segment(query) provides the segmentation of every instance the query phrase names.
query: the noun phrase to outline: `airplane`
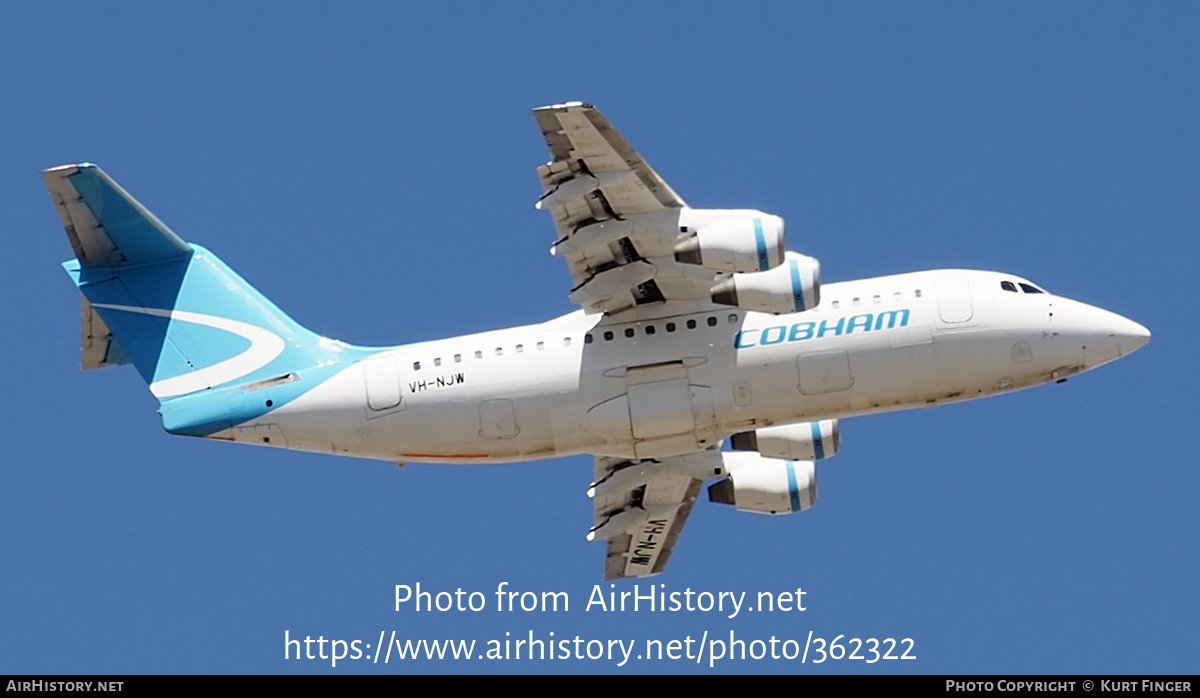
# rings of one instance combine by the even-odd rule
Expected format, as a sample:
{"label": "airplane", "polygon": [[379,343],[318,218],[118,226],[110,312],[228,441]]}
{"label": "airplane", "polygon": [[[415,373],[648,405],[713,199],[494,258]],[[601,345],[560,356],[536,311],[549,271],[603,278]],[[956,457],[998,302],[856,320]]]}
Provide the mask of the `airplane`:
{"label": "airplane", "polygon": [[592,105],[573,101],[533,110],[552,159],[537,169],[543,192],[535,206],[551,215],[558,235],[549,252],[569,265],[574,312],[542,323],[401,346],[366,348],[327,338],[300,326],[206,248],[183,240],[93,163],[58,166],[41,173],[76,257],[63,265],[82,293],[82,369],[133,364],[158,400],[164,429],[172,434],[409,463],[498,463],[583,454],[594,455],[594,478],[587,490],[595,519],[586,539],[605,542],[604,579],[638,578],[662,573],[705,483],[710,501],[754,513],[787,514],[810,509],[817,497],[816,463],[838,453],[842,418],[976,399],[1065,379],[1132,353],[1149,341],[1148,329],[1117,314],[1057,295],[1013,274],[948,268],[822,285],[818,260],[785,249],[784,220],[759,210],[691,209]]}

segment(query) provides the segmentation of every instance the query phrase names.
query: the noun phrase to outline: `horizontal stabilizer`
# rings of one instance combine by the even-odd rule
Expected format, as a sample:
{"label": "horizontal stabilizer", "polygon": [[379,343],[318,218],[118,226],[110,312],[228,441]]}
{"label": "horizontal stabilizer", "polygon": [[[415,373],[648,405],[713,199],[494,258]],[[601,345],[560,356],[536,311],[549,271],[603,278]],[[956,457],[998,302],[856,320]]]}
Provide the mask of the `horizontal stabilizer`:
{"label": "horizontal stabilizer", "polygon": [[128,263],[137,264],[164,261],[185,256],[192,250],[184,241],[94,164],[83,163],[75,165],[66,165],[44,170],[42,174],[57,212],[77,258],[83,266],[104,266]]}

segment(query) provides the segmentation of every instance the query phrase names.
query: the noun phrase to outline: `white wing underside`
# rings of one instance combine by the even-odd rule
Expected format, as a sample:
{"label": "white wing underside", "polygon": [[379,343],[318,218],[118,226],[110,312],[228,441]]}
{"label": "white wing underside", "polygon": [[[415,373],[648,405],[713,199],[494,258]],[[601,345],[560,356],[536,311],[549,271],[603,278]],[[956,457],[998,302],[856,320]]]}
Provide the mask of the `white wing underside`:
{"label": "white wing underside", "polygon": [[607,538],[604,579],[638,578],[657,574],[663,571],[706,479],[723,472],[720,451],[710,450],[700,453],[677,457],[632,462],[625,459],[599,456],[595,460],[594,528],[600,530],[610,520],[619,521],[618,517],[628,517],[628,528]]}
{"label": "white wing underside", "polygon": [[689,210],[684,202],[594,107],[579,102],[538,108],[533,111],[553,160],[537,169],[544,194],[536,205],[551,214],[559,237],[551,252],[567,260],[573,282],[570,299],[588,311],[622,315],[621,320],[652,319],[713,308],[708,291],[723,274],[674,260],[674,247],[681,235],[681,220]]}

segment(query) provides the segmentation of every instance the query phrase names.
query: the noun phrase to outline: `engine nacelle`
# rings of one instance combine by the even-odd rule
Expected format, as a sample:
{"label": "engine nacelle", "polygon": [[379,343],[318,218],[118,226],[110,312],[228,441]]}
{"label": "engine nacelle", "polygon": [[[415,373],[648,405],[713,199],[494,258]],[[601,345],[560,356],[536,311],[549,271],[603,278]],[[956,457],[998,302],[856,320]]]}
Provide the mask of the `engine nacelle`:
{"label": "engine nacelle", "polygon": [[784,263],[770,270],[751,273],[737,273],[713,286],[711,293],[712,301],[719,304],[734,306],[747,310],[778,314],[798,312],[816,307],[820,299],[820,265],[816,259],[792,252],[786,252]]}
{"label": "engine nacelle", "polygon": [[760,428],[754,431],[735,434],[730,439],[731,447],[736,451],[754,451],[766,457],[793,460],[820,460],[831,457],[837,453],[840,447],[840,431],[838,419],[820,420],[822,421]]}
{"label": "engine nacelle", "polygon": [[724,452],[723,456],[729,476],[713,484],[708,489],[710,502],[732,504],[739,510],[767,514],[783,514],[806,510],[815,504],[817,495],[815,465],[812,461],[794,461],[765,458],[756,453],[736,452]]}
{"label": "engine nacelle", "polygon": [[680,242],[674,247],[675,259],[682,263],[699,265],[717,271],[742,272],[759,272],[775,268],[784,262],[786,249],[783,220],[777,216],[748,211],[748,216],[715,221],[697,228],[693,237]]}

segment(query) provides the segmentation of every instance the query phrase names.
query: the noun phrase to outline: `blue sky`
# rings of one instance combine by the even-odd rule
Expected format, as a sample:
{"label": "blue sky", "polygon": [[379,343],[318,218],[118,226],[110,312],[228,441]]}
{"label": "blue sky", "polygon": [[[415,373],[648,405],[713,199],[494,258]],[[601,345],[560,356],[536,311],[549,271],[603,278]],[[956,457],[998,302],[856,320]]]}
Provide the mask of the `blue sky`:
{"label": "blue sky", "polygon": [[[1200,9],[1190,3],[919,3],[517,5],[378,3],[337,5],[260,3],[12,5],[0,25],[0,196],[11,260],[0,281],[7,332],[0,410],[6,441],[0,476],[0,671],[26,673],[189,672],[780,672],[1197,673],[1200,636],[1195,370],[1200,148]],[[208,246],[306,327],[358,344],[395,344],[540,321],[570,311],[567,269],[547,253],[554,227],[532,204],[540,193],[534,169],[548,157],[529,109],[574,98],[594,103],[693,207],[757,207],[787,220],[789,248],[819,257],[827,282],[944,266],[1004,270],[1142,322],[1155,336],[1139,354],[1065,383],[972,403],[846,421],[841,455],[820,465],[820,504],[803,514],[769,519],[699,502],[661,584],[669,591],[805,591],[806,612],[743,614],[584,611],[602,572],[602,547],[588,543],[590,459],[582,457],[491,467],[406,466],[169,437],[161,429],[154,401],[133,369],[78,372],[78,294],[58,264],[71,253],[37,172],[62,163],[94,160],[186,239]],[[395,629],[398,638],[491,641],[526,637],[672,641],[690,636],[914,638],[916,661],[730,662],[576,660],[341,663],[283,660],[284,634],[370,642]],[[420,583],[425,591],[567,591],[568,613],[394,612],[393,586]]]}

